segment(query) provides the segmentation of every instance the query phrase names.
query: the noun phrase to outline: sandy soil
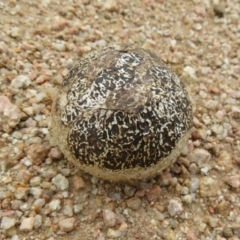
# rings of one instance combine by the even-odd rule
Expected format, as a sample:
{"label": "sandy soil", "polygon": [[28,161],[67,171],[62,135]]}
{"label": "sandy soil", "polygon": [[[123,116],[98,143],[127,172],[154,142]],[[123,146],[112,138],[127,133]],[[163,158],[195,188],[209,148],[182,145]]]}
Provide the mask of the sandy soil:
{"label": "sandy soil", "polygon": [[[118,0],[75,0],[62,1],[52,0],[32,1],[0,0],[0,162],[1,166],[0,179],[0,239],[20,240],[25,239],[79,239],[83,240],[138,239],[170,239],[207,240],[240,239],[240,234],[240,89],[240,0],[204,0],[182,1],[148,0],[142,1]],[[122,44],[133,43],[153,51],[170,65],[182,79],[191,97],[194,108],[192,135],[177,163],[165,171],[162,175],[148,181],[141,181],[133,185],[126,183],[111,183],[78,171],[68,162],[57,148],[49,143],[48,125],[50,117],[52,88],[59,86],[76,60],[88,52],[106,46],[112,43]]]}

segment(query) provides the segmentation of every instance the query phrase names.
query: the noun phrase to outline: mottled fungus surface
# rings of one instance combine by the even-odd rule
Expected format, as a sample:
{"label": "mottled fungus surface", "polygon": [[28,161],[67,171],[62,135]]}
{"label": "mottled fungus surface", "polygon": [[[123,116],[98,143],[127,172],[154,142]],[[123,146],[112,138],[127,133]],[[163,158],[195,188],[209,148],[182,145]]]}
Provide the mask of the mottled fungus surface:
{"label": "mottled fungus surface", "polygon": [[54,101],[52,109],[51,133],[54,144],[58,145],[67,158],[84,171],[101,178],[113,181],[128,181],[152,177],[176,161],[182,149],[186,144],[188,140],[192,123],[192,107],[187,93],[180,80],[167,64],[153,53],[135,46],[130,45],[126,46],[110,47],[103,49],[99,52],[93,52],[81,59],[71,70],[64,80]]}

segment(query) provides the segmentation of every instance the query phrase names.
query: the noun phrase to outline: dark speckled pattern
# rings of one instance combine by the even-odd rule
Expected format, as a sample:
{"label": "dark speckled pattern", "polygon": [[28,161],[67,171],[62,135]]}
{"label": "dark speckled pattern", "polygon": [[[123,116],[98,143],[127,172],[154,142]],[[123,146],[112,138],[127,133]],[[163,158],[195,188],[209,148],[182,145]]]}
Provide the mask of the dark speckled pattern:
{"label": "dark speckled pattern", "polygon": [[96,165],[100,168],[116,171],[138,167],[147,168],[156,164],[171,153],[179,140],[190,128],[192,123],[192,108],[186,91],[179,79],[164,62],[154,54],[140,48],[132,46],[125,46],[118,49],[112,47],[103,49],[100,53],[93,52],[80,61],[70,72],[63,83],[62,93],[67,93],[67,105],[59,108],[62,124],[69,127],[68,142],[71,153],[84,165]]}

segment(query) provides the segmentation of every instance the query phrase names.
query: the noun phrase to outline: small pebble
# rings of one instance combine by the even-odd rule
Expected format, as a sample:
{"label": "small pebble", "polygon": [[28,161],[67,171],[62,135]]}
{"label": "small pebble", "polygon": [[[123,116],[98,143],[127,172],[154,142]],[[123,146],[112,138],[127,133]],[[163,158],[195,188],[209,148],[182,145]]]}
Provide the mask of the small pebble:
{"label": "small pebble", "polygon": [[200,165],[209,161],[211,157],[210,153],[204,149],[202,149],[196,148],[198,149],[194,149],[194,151],[190,153],[187,157],[187,159],[191,162],[198,163],[196,164]]}
{"label": "small pebble", "polygon": [[81,46],[79,47],[78,48],[78,55],[81,56],[91,51],[91,47],[89,46]]}
{"label": "small pebble", "polygon": [[58,199],[53,199],[48,205],[50,210],[53,212],[53,211],[57,211],[61,209],[61,201]]}
{"label": "small pebble", "polygon": [[182,199],[176,198],[172,199],[169,202],[167,209],[168,209],[168,213],[173,217],[173,216],[178,215],[181,213],[182,213],[183,209],[182,203],[181,200]]}
{"label": "small pebble", "polygon": [[127,200],[127,206],[132,209],[135,210],[139,209],[139,208],[141,205],[141,200],[137,197],[133,197]]}
{"label": "small pebble", "polygon": [[33,204],[33,206],[35,206],[40,207],[40,208],[44,206],[46,202],[46,200],[42,198],[38,198],[40,199],[36,199]]}
{"label": "small pebble", "polygon": [[14,89],[19,89],[27,87],[31,84],[31,81],[29,77],[24,75],[20,75],[18,76],[11,81],[11,87],[16,88]]}
{"label": "small pebble", "polygon": [[66,177],[70,175],[71,171],[71,169],[67,168],[64,168],[60,169],[60,172]]}
{"label": "small pebble", "polygon": [[55,147],[53,149],[52,147],[49,153],[49,156],[52,158],[56,159],[60,159],[64,156],[63,155],[59,148]]}
{"label": "small pebble", "polygon": [[72,217],[73,215],[73,205],[71,200],[66,200],[65,202],[64,200],[63,213],[64,215],[68,217]]}
{"label": "small pebble", "polygon": [[231,171],[233,167],[232,158],[231,154],[229,152],[225,151],[221,151],[219,156],[217,160],[218,164],[218,165],[223,166],[226,172],[227,172]]}
{"label": "small pebble", "polygon": [[20,187],[16,189],[15,194],[16,199],[23,200],[27,199],[27,194],[28,196],[29,189],[24,187]]}
{"label": "small pebble", "polygon": [[24,212],[30,209],[31,207],[31,205],[30,204],[25,202],[26,203],[24,203],[20,206],[20,210],[23,212]]}
{"label": "small pebble", "polygon": [[86,187],[86,184],[84,180],[81,176],[77,175],[75,175],[72,180],[73,186],[76,191],[77,191]]}
{"label": "small pebble", "polygon": [[46,158],[48,154],[49,150],[49,149],[41,144],[37,143],[34,143],[28,147],[27,153],[27,157],[34,163],[32,164],[40,165]]}
{"label": "small pebble", "polygon": [[106,225],[106,226],[111,227],[115,226],[116,222],[116,214],[112,211],[108,209],[104,209],[102,213],[103,213],[103,219]]}
{"label": "small pebble", "polygon": [[113,228],[109,228],[107,232],[107,236],[114,239],[116,238],[120,238],[122,234],[121,231],[112,229]]}
{"label": "small pebble", "polygon": [[165,186],[170,185],[172,181],[172,177],[170,172],[163,172],[161,176],[162,178],[163,183]]}
{"label": "small pebble", "polygon": [[11,37],[16,38],[18,38],[22,36],[22,32],[20,28],[18,27],[13,27],[11,30],[11,35],[10,33]]}
{"label": "small pebble", "polygon": [[131,186],[127,186],[129,185],[125,186],[124,191],[125,195],[131,197],[133,196],[136,191],[136,188],[135,188]]}
{"label": "small pebble", "polygon": [[205,166],[201,168],[200,172],[202,173],[200,174],[207,175],[208,175],[209,170],[213,169],[212,168],[210,165],[206,164]]}
{"label": "small pebble", "polygon": [[12,104],[9,98],[5,96],[0,96],[0,112],[4,112],[5,109],[10,107]]}
{"label": "small pebble", "polygon": [[60,220],[58,224],[59,224],[60,230],[64,232],[68,232],[72,231],[75,227],[75,218],[65,218],[67,219]]}
{"label": "small pebble", "polygon": [[223,229],[223,236],[227,238],[231,238],[233,236],[233,232],[231,227],[227,226],[226,225]]}
{"label": "small pebble", "polygon": [[32,187],[36,187],[40,185],[41,181],[41,177],[39,176],[37,176],[35,177],[30,180],[30,184]]}
{"label": "small pebble", "polygon": [[228,201],[222,200],[224,201],[222,201],[215,206],[215,209],[216,213],[220,214],[225,217],[229,215],[229,211],[230,205]]}
{"label": "small pebble", "polygon": [[13,128],[14,127],[16,127],[20,121],[23,115],[22,111],[20,110],[18,106],[12,104],[12,105],[9,106],[5,108],[3,114],[4,112],[4,117],[5,115],[8,119],[8,125]]}
{"label": "small pebble", "polygon": [[38,214],[35,216],[34,223],[34,229],[37,229],[41,227],[42,223],[42,216]]}
{"label": "small pebble", "polygon": [[31,187],[29,190],[29,194],[33,195],[35,199],[39,199],[43,192],[43,191],[44,190],[39,187]]}
{"label": "small pebble", "polygon": [[214,100],[211,99],[211,100],[204,101],[206,102],[204,103],[206,108],[212,110],[216,110],[219,103],[218,101]]}
{"label": "small pebble", "polygon": [[68,189],[69,187],[69,183],[68,179],[61,174],[59,174],[52,179],[52,183],[60,190],[63,191]]}
{"label": "small pebble", "polygon": [[217,196],[218,192],[218,188],[219,190],[220,188],[218,181],[210,177],[204,177],[200,179],[200,193],[201,197],[213,197]]}
{"label": "small pebble", "polygon": [[11,239],[12,240],[19,240],[19,239],[18,235],[13,235]]}
{"label": "small pebble", "polygon": [[191,229],[189,229],[186,235],[187,239],[188,240],[198,240],[198,238],[195,231]]}
{"label": "small pebble", "polygon": [[208,217],[207,215],[206,220],[210,227],[215,228],[217,225],[219,221],[219,219],[215,217],[209,216]]}
{"label": "small pebble", "polygon": [[66,44],[63,42],[59,42],[57,43],[53,43],[53,48],[60,52],[62,52],[66,51]]}
{"label": "small pebble", "polygon": [[197,79],[196,75],[196,71],[193,67],[189,66],[186,66],[183,70],[183,72],[184,76],[192,78],[194,80],[196,80]]}
{"label": "small pebble", "polygon": [[78,214],[79,213],[83,210],[83,206],[81,204],[77,204],[73,206],[73,210],[75,214]]}
{"label": "small pebble", "polygon": [[34,219],[36,218],[32,217],[28,217],[30,218],[23,218],[23,220],[21,222],[19,229],[21,231],[28,231],[26,232],[32,231],[34,224]]}
{"label": "small pebble", "polygon": [[153,185],[147,193],[146,191],[146,196],[148,201],[150,202],[154,202],[160,197],[161,193],[161,188],[157,185]]}
{"label": "small pebble", "polygon": [[122,234],[120,235],[123,236],[124,232],[125,234],[128,228],[128,226],[126,222],[122,222],[119,228],[119,230]]}
{"label": "small pebble", "polygon": [[113,11],[117,11],[118,9],[118,4],[116,0],[106,0],[104,4],[104,9],[111,12]]}
{"label": "small pebble", "polygon": [[12,200],[11,202],[11,206],[13,210],[15,210],[19,209],[23,202],[20,200]]}
{"label": "small pebble", "polygon": [[218,124],[213,124],[211,128],[212,131],[216,136],[219,140],[223,140],[224,139],[227,137],[227,129],[225,129],[222,125]]}
{"label": "small pebble", "polygon": [[231,186],[231,187],[235,188],[239,188],[240,186],[240,175],[231,175],[233,176],[228,176],[224,178],[225,182]]}
{"label": "small pebble", "polygon": [[1,229],[6,230],[10,229],[11,228],[14,226],[15,226],[16,221],[15,218],[7,217],[3,217],[1,223]]}
{"label": "small pebble", "polygon": [[40,174],[43,178],[48,179],[50,179],[56,176],[57,174],[56,170],[52,169],[43,169],[41,173]]}
{"label": "small pebble", "polygon": [[193,199],[192,195],[188,194],[189,195],[186,195],[182,197],[182,201],[187,204],[191,204]]}

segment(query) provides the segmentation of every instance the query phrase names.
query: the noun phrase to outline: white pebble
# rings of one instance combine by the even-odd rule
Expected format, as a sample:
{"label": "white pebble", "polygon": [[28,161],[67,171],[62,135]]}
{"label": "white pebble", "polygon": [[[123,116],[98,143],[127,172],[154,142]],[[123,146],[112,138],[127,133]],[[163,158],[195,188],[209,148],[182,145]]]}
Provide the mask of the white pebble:
{"label": "white pebble", "polygon": [[50,210],[53,211],[57,211],[61,209],[61,201],[58,199],[53,199],[48,205]]}
{"label": "white pebble", "polygon": [[115,226],[116,222],[116,214],[112,211],[108,209],[104,209],[106,210],[103,210],[103,218],[105,223],[108,227],[112,227]]}
{"label": "white pebble", "polygon": [[11,239],[12,240],[19,240],[19,239],[18,235],[13,235]]}
{"label": "white pebble", "polygon": [[23,134],[22,133],[18,131],[15,131],[12,133],[12,137],[19,140],[22,139]]}
{"label": "white pebble", "polygon": [[187,157],[190,162],[194,162],[198,164],[199,165],[203,164],[204,163],[209,161],[211,157],[211,154],[207,151],[205,149],[201,149],[197,148],[198,149],[194,149],[194,151],[189,154],[188,155]]}
{"label": "white pebble", "polygon": [[202,25],[199,23],[195,23],[197,24],[194,24],[193,28],[198,31],[200,31],[202,29]]}
{"label": "white pebble", "polygon": [[32,106],[28,106],[30,107],[26,107],[22,109],[27,115],[32,116],[33,116],[34,113],[33,108]]}
{"label": "white pebble", "polygon": [[103,1],[104,5],[104,9],[110,11],[111,12],[112,11],[116,11],[118,9],[118,5],[116,0],[106,0],[108,1]]}
{"label": "white pebble", "polygon": [[207,164],[207,165],[202,168],[201,168],[200,172],[201,170],[201,174],[206,175],[208,175],[206,174],[210,171],[208,170],[211,170],[211,166]]}
{"label": "white pebble", "polygon": [[193,199],[192,195],[189,194],[182,197],[183,202],[188,204],[192,203],[192,199]]}
{"label": "white pebble", "polygon": [[119,230],[115,230],[111,228],[109,228],[107,232],[107,236],[111,238],[117,238],[121,237],[121,233],[122,234]]}
{"label": "white pebble", "polygon": [[46,93],[44,92],[40,92],[36,94],[35,98],[37,102],[40,102],[47,97]]}
{"label": "white pebble", "polygon": [[11,34],[10,32],[11,37],[16,38],[21,36],[21,29],[18,27],[13,27],[11,30]]}
{"label": "white pebble", "polygon": [[205,101],[204,104],[207,109],[212,110],[216,110],[219,103],[219,101],[214,100],[210,99],[210,100]]}
{"label": "white pebble", "polygon": [[218,124],[213,124],[211,128],[212,132],[218,136],[216,137],[220,140],[222,140],[226,138],[227,136],[227,129],[225,129],[222,125]]}
{"label": "white pebble", "polygon": [[49,132],[48,128],[43,128],[42,127],[41,132],[46,135],[50,133]]}
{"label": "white pebble", "polygon": [[33,204],[33,206],[43,207],[45,205],[46,201],[45,199],[41,198],[37,199],[36,199]]}
{"label": "white pebble", "polygon": [[230,185],[231,187],[235,188],[239,188],[240,186],[240,175],[231,175],[233,176],[229,176],[225,178],[226,183]]}
{"label": "white pebble", "polygon": [[35,229],[39,228],[42,224],[42,216],[38,214],[35,216],[34,223],[34,227]]}
{"label": "white pebble", "polygon": [[21,161],[21,163],[28,167],[33,165],[33,163],[26,157],[24,157]]}
{"label": "white pebble", "polygon": [[65,51],[66,49],[66,44],[64,42],[60,42],[58,43],[53,43],[53,48],[58,51],[61,52]]}
{"label": "white pebble", "polygon": [[183,210],[183,208],[181,200],[182,199],[176,198],[175,199],[171,199],[169,202],[168,209],[168,211],[171,217],[172,216],[179,215]]}
{"label": "white pebble", "polygon": [[219,186],[219,182],[217,180],[210,177],[205,177],[200,179],[200,196],[204,198],[205,197],[213,197],[217,196],[218,192],[218,191],[221,187]]}
{"label": "white pebble", "polygon": [[31,83],[31,81],[29,77],[24,75],[20,75],[16,77],[11,81],[11,87],[15,88],[16,89],[20,89],[26,87],[28,87]]}
{"label": "white pebble", "polygon": [[24,212],[30,209],[31,207],[32,206],[28,203],[27,202],[23,203],[20,207],[20,210]]}
{"label": "white pebble", "polygon": [[64,191],[62,190],[67,190],[69,187],[69,183],[68,179],[61,174],[59,174],[53,178],[52,181],[52,182],[58,189]]}
{"label": "white pebble", "polygon": [[192,178],[190,182],[190,184],[189,189],[191,193],[195,193],[198,189],[199,187],[199,179],[197,178]]}
{"label": "white pebble", "polygon": [[237,104],[237,100],[233,98],[228,98],[225,100],[225,104],[236,105]]}
{"label": "white pebble", "polygon": [[19,200],[21,200],[26,199],[29,191],[29,189],[24,187],[20,187],[16,189],[15,194],[15,198]]}
{"label": "white pebble", "polygon": [[40,185],[41,181],[41,177],[39,176],[35,176],[37,177],[33,177],[30,181],[30,185],[33,187],[36,187]]}
{"label": "white pebble", "polygon": [[67,218],[65,219],[64,219],[60,221],[59,222],[59,226],[61,231],[68,232],[74,229],[74,225],[75,219],[73,218]]}
{"label": "white pebble", "polygon": [[13,105],[9,105],[11,106],[5,108],[4,111],[4,116],[8,117],[9,118],[8,121],[8,125],[12,127],[14,127],[19,123],[22,116],[23,115],[21,111],[18,106],[11,104]]}
{"label": "white pebble", "polygon": [[1,183],[3,184],[7,184],[11,182],[12,182],[12,177],[8,175],[7,176],[3,176],[1,179]]}
{"label": "white pebble", "polygon": [[24,218],[21,222],[21,224],[19,228],[20,231],[31,231],[33,229],[34,223],[34,217],[30,217],[28,218]]}
{"label": "white pebble", "polygon": [[12,104],[9,98],[5,96],[0,96],[0,112],[4,112],[4,110],[12,105]]}
{"label": "white pebble", "polygon": [[209,67],[203,67],[201,68],[201,72],[204,76],[205,75],[212,72],[211,68]]}
{"label": "white pebble", "polygon": [[10,229],[11,227],[15,226],[15,224],[16,220],[14,218],[8,217],[3,217],[2,220],[1,225],[1,229],[6,230]]}
{"label": "white pebble", "polygon": [[30,188],[30,189],[29,193],[34,196],[35,199],[41,198],[39,197],[42,195],[43,191],[40,187],[34,187]]}
{"label": "white pebble", "polygon": [[94,43],[95,48],[96,47],[101,47],[101,48],[106,46],[106,41],[103,39],[101,39],[97,41]]}
{"label": "white pebble", "polygon": [[73,206],[73,210],[75,214],[79,213],[83,210],[83,206],[81,204],[77,204]]}
{"label": "white pebble", "polygon": [[187,66],[185,68],[184,66],[183,73],[184,76],[192,78],[194,80],[195,80],[197,79],[196,75],[196,71],[193,67]]}

